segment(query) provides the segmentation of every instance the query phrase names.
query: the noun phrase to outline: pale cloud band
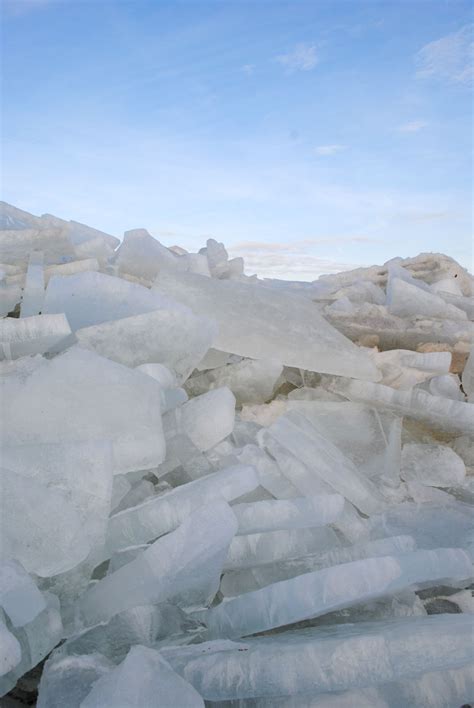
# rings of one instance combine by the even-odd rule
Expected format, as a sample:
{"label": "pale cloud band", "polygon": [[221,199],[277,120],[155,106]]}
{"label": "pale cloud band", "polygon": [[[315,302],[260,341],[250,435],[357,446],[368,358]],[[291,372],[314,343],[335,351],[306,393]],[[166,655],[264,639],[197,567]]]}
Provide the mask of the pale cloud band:
{"label": "pale cloud band", "polygon": [[468,84],[472,82],[474,72],[473,61],[473,54],[474,50],[473,39],[474,24],[469,24],[454,32],[440,38],[425,45],[416,55],[417,70],[416,77],[421,78],[436,78],[459,84]]}

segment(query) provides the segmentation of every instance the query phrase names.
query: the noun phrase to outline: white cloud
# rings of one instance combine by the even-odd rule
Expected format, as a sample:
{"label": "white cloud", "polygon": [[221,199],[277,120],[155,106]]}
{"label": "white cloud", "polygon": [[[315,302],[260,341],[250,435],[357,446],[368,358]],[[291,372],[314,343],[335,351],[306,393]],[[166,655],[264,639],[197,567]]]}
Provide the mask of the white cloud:
{"label": "white cloud", "polygon": [[319,60],[316,50],[316,46],[302,43],[296,45],[293,51],[287,54],[277,56],[276,59],[281,64],[289,71],[294,71],[298,70],[303,71],[308,71],[314,68],[318,64]]}
{"label": "white cloud", "polygon": [[241,69],[244,73],[248,75],[252,75],[254,73],[255,69],[255,65],[253,64],[246,64],[242,66]]}
{"label": "white cloud", "polygon": [[456,32],[447,35],[425,45],[416,55],[417,71],[417,78],[433,77],[460,84],[469,84],[473,77],[473,31],[474,25],[470,24],[463,27]]}
{"label": "white cloud", "polygon": [[411,133],[418,132],[428,126],[428,122],[421,120],[415,120],[410,122],[403,124],[398,127],[398,131],[404,133]]}
{"label": "white cloud", "polygon": [[341,151],[346,149],[346,145],[336,144],[332,144],[326,145],[317,146],[315,150],[316,154],[323,156],[329,156],[337,153]]}

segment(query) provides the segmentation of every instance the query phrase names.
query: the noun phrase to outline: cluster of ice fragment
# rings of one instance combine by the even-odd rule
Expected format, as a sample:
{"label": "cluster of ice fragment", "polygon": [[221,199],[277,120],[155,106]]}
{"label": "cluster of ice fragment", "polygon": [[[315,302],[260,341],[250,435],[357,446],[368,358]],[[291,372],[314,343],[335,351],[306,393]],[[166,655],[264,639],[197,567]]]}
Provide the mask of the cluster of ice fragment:
{"label": "cluster of ice fragment", "polygon": [[0,518],[0,692],[6,708],[36,703],[39,708],[316,708],[459,708],[474,701],[473,661],[474,447],[471,275],[450,258],[434,253],[321,278],[312,284],[265,281],[244,275],[243,259],[229,259],[225,247],[211,238],[198,254],[162,245],[143,229],[126,232],[123,241],[84,225],[47,215],[37,217],[2,203],[0,222],[1,513]]}

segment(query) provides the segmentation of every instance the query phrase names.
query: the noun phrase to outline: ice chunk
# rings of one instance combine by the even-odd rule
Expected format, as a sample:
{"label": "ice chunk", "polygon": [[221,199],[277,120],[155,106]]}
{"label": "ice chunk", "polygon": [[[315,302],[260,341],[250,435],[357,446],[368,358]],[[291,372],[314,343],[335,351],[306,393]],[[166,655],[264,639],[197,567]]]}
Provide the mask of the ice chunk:
{"label": "ice chunk", "polygon": [[224,596],[233,596],[259,589],[273,583],[332,566],[372,557],[383,556],[408,552],[415,550],[415,543],[413,538],[409,536],[399,536],[367,542],[360,542],[350,546],[337,547],[322,553],[318,553],[288,560],[279,561],[249,568],[231,571],[227,571],[222,578],[220,590]]}
{"label": "ice chunk", "polygon": [[354,463],[343,454],[332,442],[328,440],[301,414],[291,411],[280,418],[271,425],[264,434],[259,434],[262,441],[266,440],[268,435],[286,448],[326,484],[334,490],[345,497],[364,513],[370,514],[379,509],[383,502],[376,489],[369,480],[360,474]]}
{"label": "ice chunk", "polygon": [[8,629],[1,617],[0,618],[0,678],[14,669],[21,662],[21,646],[16,638]]}
{"label": "ice chunk", "polygon": [[418,420],[426,425],[446,432],[460,435],[470,433],[474,428],[474,406],[460,401],[438,397],[416,388],[409,391],[397,391],[387,386],[373,383],[341,378],[333,381],[330,385],[331,390],[351,400],[360,402]]}
{"label": "ice chunk", "polygon": [[136,315],[163,309],[179,309],[183,312],[183,308],[169,299],[143,286],[101,273],[88,271],[65,277],[55,276],[50,279],[47,287],[43,310],[44,313],[65,313],[72,331],[111,320],[126,318]]}
{"label": "ice chunk", "polygon": [[67,227],[53,225],[40,228],[29,228],[18,230],[0,230],[0,262],[15,265],[25,264],[28,260],[28,255],[33,251],[42,251],[45,256],[45,263],[51,264],[56,263],[61,263],[74,257],[74,249],[69,237]]}
{"label": "ice chunk", "polygon": [[125,232],[123,241],[117,251],[115,263],[120,273],[126,273],[151,281],[164,269],[173,271],[184,268],[180,257],[164,246],[144,229],[135,229]]}
{"label": "ice chunk", "polygon": [[457,320],[466,320],[467,316],[465,312],[453,305],[447,304],[444,299],[434,294],[420,288],[399,278],[394,278],[391,285],[391,292],[388,301],[388,309],[393,314],[402,317],[422,316],[436,318],[441,318]]}
{"label": "ice chunk", "polygon": [[42,310],[45,292],[44,271],[43,266],[44,260],[44,256],[42,252],[33,252],[30,256],[25,285],[20,310],[20,317],[28,317],[39,314]]}
{"label": "ice chunk", "polygon": [[231,501],[256,488],[259,482],[252,466],[236,465],[181,486],[169,492],[153,498],[140,505],[124,510],[111,517],[107,532],[107,546],[109,553],[121,548],[147,542],[175,529],[194,511],[215,499],[223,499]]}
{"label": "ice chunk", "polygon": [[76,336],[80,346],[130,367],[135,367],[141,364],[160,363],[175,372],[181,382],[186,379],[211,345],[217,334],[217,328],[214,322],[204,317],[197,317],[189,310],[184,308],[180,310],[171,310],[163,309],[95,325],[77,330]]}
{"label": "ice chunk", "polygon": [[225,565],[226,570],[250,567],[266,563],[301,557],[309,554],[322,553],[330,549],[336,548],[342,544],[335,531],[329,527],[317,528],[295,529],[288,530],[284,529],[275,531],[237,536],[231,542]]}
{"label": "ice chunk", "polygon": [[154,603],[174,599],[179,606],[204,605],[211,600],[217,591],[220,575],[230,542],[237,529],[237,522],[229,506],[224,501],[203,506],[188,517],[178,529],[159,539],[133,561],[92,586],[82,598],[80,604],[85,623],[89,625],[105,620],[126,609],[142,604]]}
{"label": "ice chunk", "polygon": [[465,397],[460,387],[460,381],[458,376],[454,374],[445,374],[447,375],[438,376],[431,379],[428,384],[426,384],[422,387],[427,389],[430,393],[435,396],[448,398],[454,400],[465,401]]}
{"label": "ice chunk", "polygon": [[77,273],[89,271],[98,271],[100,267],[97,258],[88,258],[86,259],[79,260],[57,265],[53,265],[46,268],[44,273],[46,285],[47,285],[51,277],[56,276],[69,276]]}
{"label": "ice chunk", "polygon": [[87,655],[61,656],[63,655],[54,653],[46,663],[40,680],[37,708],[80,708],[82,701],[86,698],[95,682],[112,670],[114,666],[108,659],[96,651]]}
{"label": "ice chunk", "polygon": [[463,460],[449,447],[440,445],[408,443],[404,445],[402,452],[401,467],[401,477],[406,481],[414,481],[428,486],[443,487],[457,486],[463,482],[466,472]]}
{"label": "ice chunk", "polygon": [[149,377],[78,347],[74,347],[49,361],[40,357],[0,363],[2,399],[11,403],[2,409],[3,441],[8,445],[82,441],[107,438],[112,441],[114,473],[154,467],[164,459],[165,447],[161,424],[160,399],[160,385]]}
{"label": "ice chunk", "polygon": [[462,549],[442,548],[430,551],[416,551],[397,556],[386,556],[361,560],[324,569],[272,584],[259,590],[226,600],[210,610],[198,612],[196,616],[205,622],[212,637],[239,637],[294,623],[361,602],[384,596],[425,583],[433,584],[451,580],[461,580],[469,578],[472,572],[472,565],[469,557]]}
{"label": "ice chunk", "polygon": [[293,410],[302,414],[309,420],[319,433],[334,444],[351,461],[363,475],[376,482],[380,481],[391,484],[399,484],[399,477],[401,446],[401,419],[393,414],[377,410],[357,403],[324,401],[305,401],[291,400],[288,405],[289,410]]}
{"label": "ice chunk", "polygon": [[0,476],[0,487],[2,503],[2,513],[0,517],[0,554],[3,559],[15,558],[30,572],[43,576],[49,576],[67,571],[86,558],[91,548],[87,533],[77,512],[68,500],[66,495],[58,490],[50,488],[36,480],[2,469]]}
{"label": "ice chunk", "polygon": [[17,304],[21,302],[22,291],[20,286],[16,284],[9,285],[2,282],[0,284],[0,316],[2,317],[8,314],[14,310]]}
{"label": "ice chunk", "polygon": [[127,656],[119,666],[101,677],[94,683],[90,692],[80,705],[80,708],[117,708],[122,705],[131,708],[162,708],[166,706],[180,708],[204,708],[204,701],[196,690],[172,669],[159,653],[153,649],[137,645],[132,648]]}
{"label": "ice chunk", "polygon": [[209,390],[222,386],[226,386],[234,393],[238,405],[264,402],[271,398],[276,383],[283,369],[282,365],[272,360],[254,360],[246,359],[237,363],[231,364],[194,376],[188,380],[185,387],[189,395],[194,396],[205,393]]}
{"label": "ice chunk", "polygon": [[235,415],[235,397],[227,387],[222,387],[208,392],[190,400],[179,409],[181,430],[185,433],[199,450],[205,451],[213,447],[231,433],[233,428]]}
{"label": "ice chunk", "polygon": [[303,498],[296,498],[288,500],[273,500],[235,504],[232,508],[239,525],[238,534],[250,534],[281,529],[317,527],[332,523],[341,516],[344,505],[344,497],[335,494]]}
{"label": "ice chunk", "polygon": [[72,333],[66,318],[63,314],[26,317],[22,319],[14,318],[7,318],[0,320],[0,360],[7,359],[15,359],[19,357],[46,352],[53,346]]}
{"label": "ice chunk", "polygon": [[314,371],[353,376],[362,379],[377,380],[378,374],[366,351],[359,349],[330,325],[320,316],[314,303],[303,297],[273,290],[255,284],[206,278],[198,275],[186,273],[169,274],[161,272],[154,289],[187,305],[197,314],[210,316],[218,321],[219,333],[215,343],[215,348],[255,359],[273,359],[278,351],[278,359],[284,364]]}
{"label": "ice chunk", "polygon": [[45,609],[46,603],[41,593],[33,580],[19,563],[13,559],[0,564],[0,605],[6,613],[14,627],[22,626],[32,621],[41,612]]}
{"label": "ice chunk", "polygon": [[165,649],[162,653],[171,666],[196,688],[205,699],[214,701],[257,697],[292,696],[358,688],[413,678],[428,672],[460,668],[472,662],[472,623],[462,615],[439,615],[434,616],[331,626],[324,630],[320,627],[268,637],[251,638],[238,642],[215,641],[193,646]]}
{"label": "ice chunk", "polygon": [[381,372],[383,377],[381,383],[399,390],[407,390],[420,383],[435,376],[447,374],[450,368],[452,356],[448,351],[422,353],[399,349],[393,349],[374,354],[374,361]]}

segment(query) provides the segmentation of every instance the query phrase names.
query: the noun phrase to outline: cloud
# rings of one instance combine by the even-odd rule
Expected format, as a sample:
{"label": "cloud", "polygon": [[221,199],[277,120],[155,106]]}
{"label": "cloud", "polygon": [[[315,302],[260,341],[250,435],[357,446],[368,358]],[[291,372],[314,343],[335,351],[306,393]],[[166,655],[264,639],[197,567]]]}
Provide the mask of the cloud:
{"label": "cloud", "polygon": [[[350,264],[316,256],[306,255],[302,259],[301,255],[284,253],[267,253],[263,254],[253,253],[244,254],[245,271],[247,275],[257,274],[260,278],[276,278],[286,280],[292,280],[313,281],[323,274],[328,274],[340,272],[344,270],[351,270],[359,266],[359,264]],[[234,256],[234,250],[228,247],[229,255]]]}
{"label": "cloud", "polygon": [[459,84],[469,84],[473,77],[473,31],[474,25],[470,24],[463,27],[456,32],[447,35],[425,45],[416,55],[417,71],[415,75],[419,78],[428,78],[432,77]]}
{"label": "cloud", "polygon": [[398,131],[404,133],[411,133],[418,132],[428,126],[428,122],[421,120],[415,120],[410,122],[403,124],[398,127]]}
{"label": "cloud", "polygon": [[319,60],[316,50],[316,46],[303,43],[299,43],[295,47],[293,51],[287,54],[277,56],[276,60],[289,71],[308,71],[313,69],[318,64]]}
{"label": "cloud", "polygon": [[255,65],[253,64],[246,64],[242,66],[241,69],[245,74],[250,75],[254,74],[255,70]]}
{"label": "cloud", "polygon": [[342,244],[353,243],[374,243],[376,239],[364,236],[350,236],[348,237],[329,237],[313,239],[307,239],[289,242],[273,242],[245,241],[235,244],[231,247],[233,252],[258,253],[274,253],[283,252],[304,254],[314,246],[323,245],[330,245],[334,246]]}
{"label": "cloud", "polygon": [[333,155],[337,153],[346,149],[346,145],[334,144],[326,145],[317,146],[315,150],[316,154],[323,156],[328,156]]}

